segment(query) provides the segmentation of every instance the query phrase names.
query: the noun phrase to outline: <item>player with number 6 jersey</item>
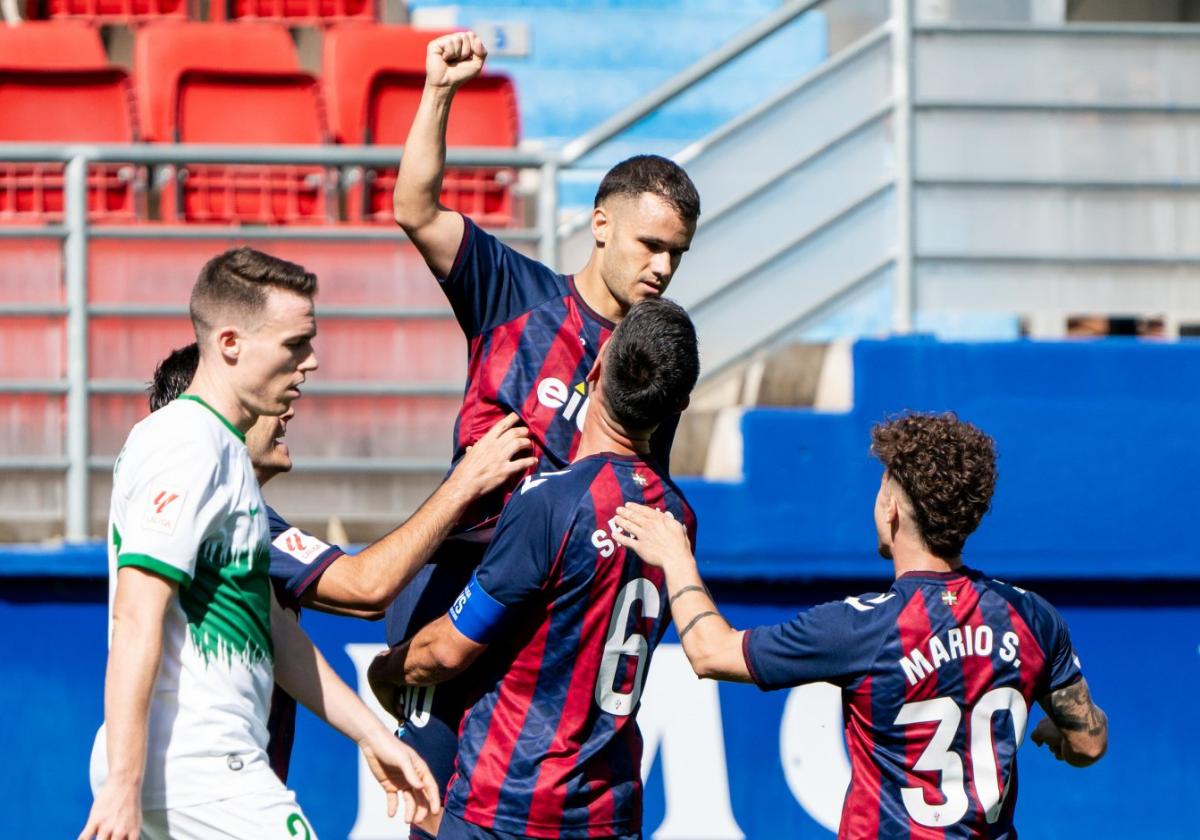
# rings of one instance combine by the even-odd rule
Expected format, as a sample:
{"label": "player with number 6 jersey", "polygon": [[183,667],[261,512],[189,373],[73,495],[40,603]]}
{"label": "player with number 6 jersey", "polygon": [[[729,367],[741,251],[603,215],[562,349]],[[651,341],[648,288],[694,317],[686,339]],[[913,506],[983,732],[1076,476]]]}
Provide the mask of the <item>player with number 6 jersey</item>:
{"label": "player with number 6 jersey", "polygon": [[950,415],[908,414],[874,428],[872,451],[886,466],[874,506],[879,552],[894,563],[895,581],[888,590],[815,607],[782,624],[738,632],[723,621],[701,583],[686,537],[676,523],[645,507],[627,506],[618,511],[616,539],[665,571],[684,650],[698,676],[755,683],[766,691],[826,680],[841,688],[852,777],[841,815],[839,838],[860,840],[926,838],[1016,838],[1017,751],[1024,738],[1033,703],[1040,702],[1047,713],[1032,738],[1072,765],[1084,766],[1100,759],[1107,745],[1107,718],[1091,699],[1064,620],[1043,598],[963,566],[962,547],[989,507],[996,478],[994,442],[983,431]]}
{"label": "player with number 6 jersey", "polygon": [[370,682],[386,708],[399,686],[439,684],[474,662],[489,686],[468,711],[460,731],[457,761],[438,838],[579,837],[641,837],[641,738],[635,720],[650,660],[670,618],[664,575],[614,540],[613,514],[621,504],[634,501],[669,513],[694,540],[695,520],[685,500],[650,453],[649,438],[657,424],[683,408],[700,369],[694,329],[681,307],[661,299],[637,303],[615,331],[588,377],[594,398],[576,458],[567,468],[527,477],[503,511],[492,543],[470,582],[444,616],[421,630],[411,642],[379,655],[369,671]]}

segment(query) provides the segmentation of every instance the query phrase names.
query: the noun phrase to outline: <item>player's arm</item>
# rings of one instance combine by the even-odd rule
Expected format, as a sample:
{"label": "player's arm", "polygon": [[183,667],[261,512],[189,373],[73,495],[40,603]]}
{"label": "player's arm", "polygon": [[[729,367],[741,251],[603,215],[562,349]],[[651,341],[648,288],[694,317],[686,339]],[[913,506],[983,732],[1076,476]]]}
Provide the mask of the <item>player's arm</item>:
{"label": "player's arm", "polygon": [[446,155],[446,130],[452,101],[457,88],[480,73],[487,53],[479,37],[474,32],[461,32],[444,36],[430,42],[427,49],[425,87],[405,144],[393,196],[394,217],[421,253],[427,263],[439,277],[446,277],[452,268],[464,234],[464,221],[461,215],[443,208],[439,202]]}
{"label": "player's arm", "polygon": [[683,648],[696,674],[701,677],[729,681],[752,682],[743,651],[743,632],[733,629],[719,612],[699,574],[685,527],[668,514],[639,504],[630,503],[617,508],[615,521],[620,530],[614,530],[613,537],[618,543],[635,552],[645,563],[664,568],[671,611]]}
{"label": "player's arm", "polygon": [[449,615],[444,615],[422,628],[413,639],[379,654],[370,667],[368,677],[373,689],[384,708],[393,709],[394,687],[401,684],[422,686],[438,684],[452,678],[468,668],[487,648],[488,641],[476,641],[459,630]]}
{"label": "player's arm", "polygon": [[476,444],[469,448],[452,473],[409,520],[380,540],[356,554],[339,556],[301,597],[304,605],[320,610],[377,619],[445,539],[470,503],[533,467],[537,459],[528,454],[532,447],[528,429],[520,424],[517,414],[510,414],[496,423]]}
{"label": "player's arm", "polygon": [[1031,736],[1034,744],[1046,746],[1056,758],[1076,767],[1085,767],[1098,761],[1106,752],[1108,740],[1107,715],[1092,701],[1086,680],[1081,676],[1077,681],[1048,694],[1039,701],[1047,715],[1035,728]]}
{"label": "player's arm", "polygon": [[155,677],[161,661],[164,616],[168,605],[179,584],[137,567],[127,566],[118,570],[112,617],[112,635],[105,679],[105,714],[108,775],[96,799],[81,837],[138,838],[141,824],[141,789],[146,757],[149,708]]}
{"label": "player's arm", "polygon": [[389,816],[396,815],[398,794],[404,798],[406,820],[418,821],[441,808],[436,783],[424,762],[416,753],[393,737],[376,715],[368,709],[358,696],[333,670],[299,625],[293,614],[281,608],[272,595],[271,626],[275,657],[275,680],[289,694],[336,729],[358,744],[372,772],[387,794]]}
{"label": "player's arm", "polygon": [[[555,551],[564,544],[562,523],[555,525],[553,486],[543,483],[515,494],[505,507],[488,550],[472,578],[446,614],[422,628],[410,641],[378,654],[369,669],[368,679],[383,708],[394,709],[396,688],[403,685],[431,685],[445,681],[466,669],[485,651],[509,618],[543,591]],[[571,506],[561,506],[562,512],[571,511]]]}

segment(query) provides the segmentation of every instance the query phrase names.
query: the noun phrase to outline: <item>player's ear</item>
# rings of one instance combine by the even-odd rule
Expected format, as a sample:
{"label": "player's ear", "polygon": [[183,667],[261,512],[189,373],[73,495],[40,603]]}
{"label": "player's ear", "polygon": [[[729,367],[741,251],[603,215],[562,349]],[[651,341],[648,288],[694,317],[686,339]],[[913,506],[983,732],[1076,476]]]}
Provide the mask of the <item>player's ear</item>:
{"label": "player's ear", "polygon": [[603,348],[594,361],[587,375],[586,380],[591,386],[599,381],[602,369],[602,360],[604,355]]}
{"label": "player's ear", "polygon": [[591,228],[594,240],[598,246],[603,246],[606,242],[609,235],[611,224],[611,220],[608,212],[604,206],[598,206],[593,209],[591,221]]}
{"label": "player's ear", "polygon": [[240,330],[234,326],[227,326],[214,329],[217,348],[223,358],[229,362],[235,362],[239,356],[242,344],[242,338]]}

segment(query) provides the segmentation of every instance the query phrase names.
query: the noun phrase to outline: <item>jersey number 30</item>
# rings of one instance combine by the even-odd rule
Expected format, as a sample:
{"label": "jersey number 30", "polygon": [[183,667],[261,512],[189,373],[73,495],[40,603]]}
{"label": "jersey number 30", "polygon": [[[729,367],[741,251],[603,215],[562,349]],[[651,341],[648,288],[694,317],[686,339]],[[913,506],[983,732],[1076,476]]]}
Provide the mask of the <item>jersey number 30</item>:
{"label": "jersey number 30", "polygon": [[[660,599],[658,590],[652,582],[644,578],[635,578],[624,585],[617,597],[607,634],[595,689],[595,701],[601,709],[614,715],[625,716],[631,714],[639,702],[649,655],[649,642],[644,636],[635,632],[626,636],[630,615],[635,607],[640,605],[640,617],[653,618],[659,614]],[[615,686],[618,670],[623,656],[636,657],[636,671],[629,692],[618,691]]]}
{"label": "jersey number 30", "polygon": [[[952,751],[952,743],[961,723],[962,711],[953,698],[941,697],[902,705],[895,721],[896,725],[936,722],[938,726],[928,745],[912,769],[922,772],[940,772],[943,804],[930,805],[926,800],[923,788],[917,787],[902,788],[901,795],[908,814],[919,824],[930,827],[942,827],[956,823],[967,813],[968,801],[965,787],[963,757]],[[1019,747],[1024,735],[1028,713],[1024,697],[1013,687],[998,687],[984,694],[971,710],[968,749],[976,793],[988,823],[995,823],[999,816],[1009,788],[1001,789],[992,736],[992,718],[999,711],[1009,711],[1015,732],[1015,743]]]}

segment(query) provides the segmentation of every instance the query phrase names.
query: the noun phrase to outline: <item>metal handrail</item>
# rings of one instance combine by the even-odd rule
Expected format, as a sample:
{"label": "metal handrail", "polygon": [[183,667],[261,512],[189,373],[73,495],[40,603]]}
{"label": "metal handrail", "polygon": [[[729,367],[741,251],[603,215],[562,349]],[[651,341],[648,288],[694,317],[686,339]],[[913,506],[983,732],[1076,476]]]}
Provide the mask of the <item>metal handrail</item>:
{"label": "metal handrail", "polygon": [[819,83],[882,43],[887,42],[891,36],[891,26],[885,23],[866,33],[854,42],[846,46],[820,66],[758,105],[729,121],[705,137],[688,145],[671,159],[684,166],[707,149],[778,107],[782,102]]}
{"label": "metal handrail", "polygon": [[889,180],[872,188],[863,194],[854,198],[821,221],[800,232],[796,237],[757,260],[750,266],[740,272],[719,288],[708,292],[698,299],[688,303],[688,311],[694,313],[718,301],[735,286],[763,273],[771,264],[781,259],[790,252],[813,241],[843,221],[855,215],[881,197],[894,190],[895,184],[893,180]]}
{"label": "metal handrail", "polygon": [[738,57],[746,50],[755,46],[801,15],[823,4],[827,0],[793,0],[785,3],[778,10],[750,26],[724,44],[665,81],[657,88],[562,147],[560,165],[570,165],[669,102]]}

